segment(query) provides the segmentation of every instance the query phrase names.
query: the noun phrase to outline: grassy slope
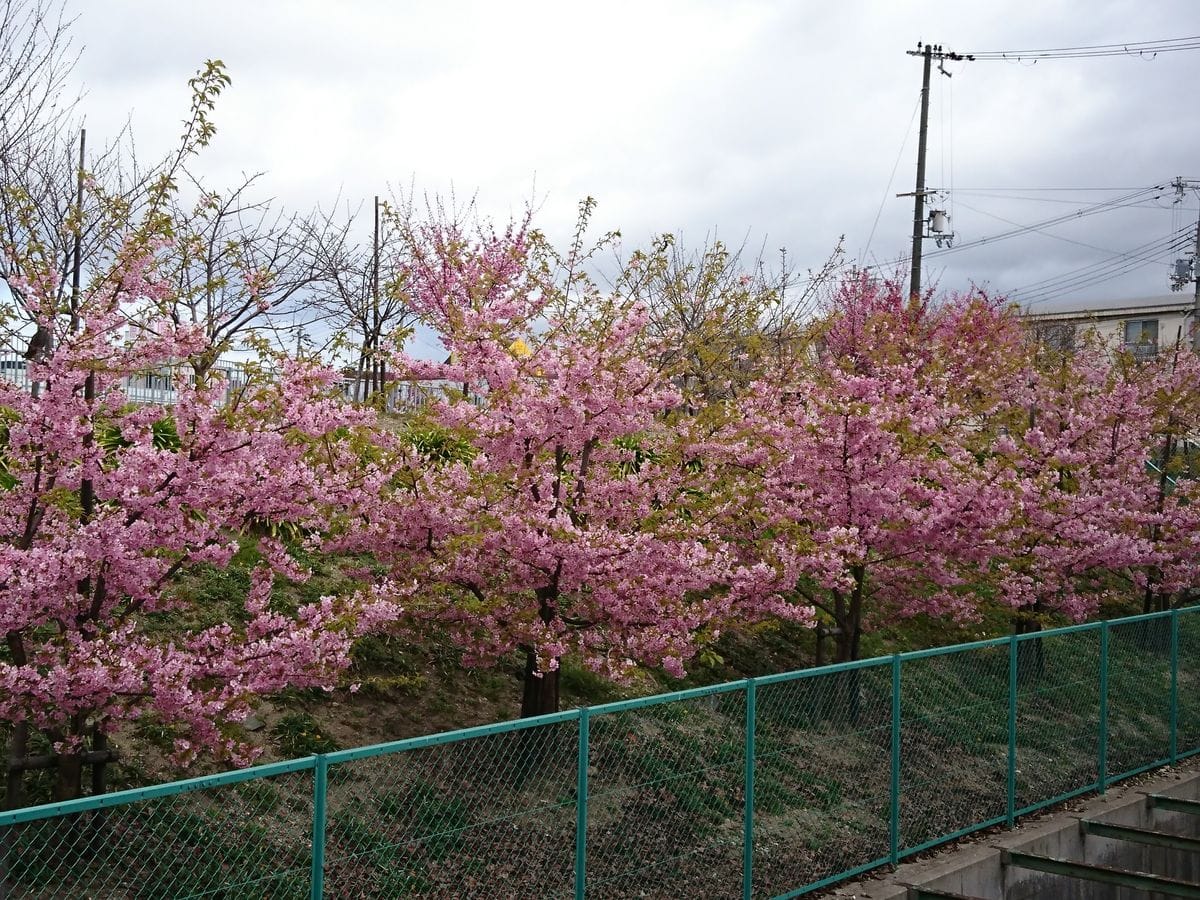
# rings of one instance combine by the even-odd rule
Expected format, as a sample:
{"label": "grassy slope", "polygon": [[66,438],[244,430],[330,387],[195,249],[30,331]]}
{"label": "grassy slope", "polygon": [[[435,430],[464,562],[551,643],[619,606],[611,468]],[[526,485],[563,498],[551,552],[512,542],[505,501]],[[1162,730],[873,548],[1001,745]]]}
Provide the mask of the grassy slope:
{"label": "grassy slope", "polygon": [[[254,731],[237,730],[239,736],[263,748],[263,762],[349,747],[361,746],[514,718],[519,708],[522,666],[516,655],[487,670],[462,668],[458,651],[448,640],[429,635],[418,642],[387,636],[367,638],[358,645],[345,685],[357,682],[362,688],[352,695],[344,686],[330,693],[317,690],[292,690],[264,699],[256,711]],[[808,667],[813,663],[814,639],[810,630],[784,623],[728,630],[710,650],[691,662],[687,677],[675,680],[660,672],[643,671],[627,684],[614,684],[584,669],[573,660],[564,660],[561,686],[564,709]],[[247,546],[226,570],[203,568],[181,581],[176,590],[188,601],[188,613],[174,612],[153,617],[145,627],[165,632],[201,628],[223,621],[238,621],[257,552]],[[878,628],[864,637],[864,656],[971,641],[1007,633],[1010,627],[1008,611],[994,606],[978,622],[964,624],[920,616]],[[162,723],[146,720],[124,728],[114,739],[126,761],[112,773],[111,789],[169,780],[180,775],[168,759],[175,734]],[[370,562],[297,553],[314,574],[305,584],[277,584],[273,603],[286,608],[352,587],[347,570]],[[48,798],[49,778],[32,779],[31,798]],[[1105,615],[1122,615],[1138,611],[1132,607],[1103,610]],[[191,775],[222,767],[200,763]],[[0,731],[0,753],[5,737]]]}

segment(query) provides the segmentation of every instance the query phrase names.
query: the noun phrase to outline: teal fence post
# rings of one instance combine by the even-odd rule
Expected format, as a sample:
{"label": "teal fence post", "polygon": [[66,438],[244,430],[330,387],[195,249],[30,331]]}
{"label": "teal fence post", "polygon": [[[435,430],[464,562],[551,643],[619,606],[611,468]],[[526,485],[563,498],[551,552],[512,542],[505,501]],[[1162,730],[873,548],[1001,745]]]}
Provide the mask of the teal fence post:
{"label": "teal fence post", "polygon": [[1178,683],[1179,661],[1179,608],[1173,608],[1171,612],[1170,681],[1169,755],[1170,761],[1174,765],[1178,760]]}
{"label": "teal fence post", "polygon": [[1109,649],[1109,622],[1104,620],[1101,627],[1101,644],[1099,682],[1099,722],[1098,745],[1098,777],[1097,788],[1102,793],[1106,792],[1107,785],[1108,747],[1108,679]]}
{"label": "teal fence post", "polygon": [[590,743],[589,730],[590,713],[586,706],[580,709],[578,745],[576,806],[577,810],[575,850],[575,874],[574,897],[578,900],[584,900],[586,887],[586,846],[588,811],[588,776]]}
{"label": "teal fence post", "polygon": [[891,864],[895,865],[899,862],[900,839],[901,722],[901,658],[899,654],[893,654],[892,661],[891,734],[889,819],[889,852]]}
{"label": "teal fence post", "polygon": [[752,876],[753,858],[755,779],[756,695],[756,683],[752,677],[746,680],[746,700],[744,756],[744,812],[743,835],[743,876],[742,895],[745,900],[751,900],[753,893]]}
{"label": "teal fence post", "polygon": [[328,764],[324,754],[316,754],[315,761],[313,791],[313,816],[311,842],[311,900],[321,900],[323,893],[326,825],[327,777]]}
{"label": "teal fence post", "polygon": [[1006,809],[1007,825],[1010,829],[1014,827],[1015,821],[1016,799],[1018,697],[1018,674],[1019,642],[1015,632],[1011,637],[1009,644],[1008,705],[1008,725],[1007,788],[1007,805]]}

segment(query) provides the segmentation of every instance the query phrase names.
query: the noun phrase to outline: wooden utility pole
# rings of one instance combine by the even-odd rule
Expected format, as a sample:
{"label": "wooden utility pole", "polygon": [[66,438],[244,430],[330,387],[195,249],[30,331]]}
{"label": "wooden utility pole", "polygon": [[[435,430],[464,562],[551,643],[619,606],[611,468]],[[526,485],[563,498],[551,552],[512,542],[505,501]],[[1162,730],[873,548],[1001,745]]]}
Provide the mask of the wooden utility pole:
{"label": "wooden utility pole", "polygon": [[1193,273],[1194,291],[1192,315],[1192,351],[1200,354],[1200,214],[1198,214],[1195,248],[1195,255],[1193,263]]}
{"label": "wooden utility pole", "polygon": [[925,182],[929,101],[932,61],[939,60],[939,70],[944,75],[951,77],[942,64],[944,60],[972,60],[972,56],[946,51],[940,45],[918,44],[917,51],[906,51],[908,55],[923,57],[923,67],[917,167],[915,190],[912,195],[914,199],[914,212],[912,236],[910,297],[919,297],[921,292],[922,242],[924,237],[925,219],[925,196],[927,192]]}
{"label": "wooden utility pole", "polygon": [[910,298],[920,297],[921,281],[922,246],[924,227],[925,177],[930,84],[933,46],[926,44],[923,49],[923,71],[916,180],[914,195],[914,213],[912,235]]}
{"label": "wooden utility pole", "polygon": [[374,198],[374,227],[371,288],[372,292],[372,358],[371,363],[372,379],[372,393],[377,393],[383,389],[382,378],[382,363],[379,354],[380,334],[379,268],[380,260],[380,207],[378,194]]}
{"label": "wooden utility pole", "polygon": [[[1190,280],[1194,287],[1191,321],[1190,341],[1193,352],[1200,353],[1200,213],[1198,216],[1193,258],[1191,264],[1190,276],[1183,274],[1187,270],[1179,271],[1179,265],[1184,260],[1176,260],[1176,269],[1171,278],[1171,291],[1180,291]],[[1175,178],[1172,183],[1176,196],[1175,203],[1181,203],[1189,189],[1200,195],[1200,180],[1184,178],[1180,176]]]}
{"label": "wooden utility pole", "polygon": [[86,129],[81,129],[80,134],[77,173],[75,218],[73,240],[73,256],[71,302],[71,333],[78,331],[80,325],[78,308],[80,300],[82,262],[81,258],[83,205],[85,180],[85,155]]}

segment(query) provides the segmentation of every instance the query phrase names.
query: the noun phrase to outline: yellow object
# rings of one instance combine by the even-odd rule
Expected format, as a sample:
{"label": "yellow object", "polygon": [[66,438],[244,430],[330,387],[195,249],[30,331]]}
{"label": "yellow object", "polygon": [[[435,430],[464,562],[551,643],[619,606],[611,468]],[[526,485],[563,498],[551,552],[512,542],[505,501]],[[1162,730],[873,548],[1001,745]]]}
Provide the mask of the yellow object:
{"label": "yellow object", "polygon": [[532,355],[532,351],[528,344],[523,339],[518,337],[508,347],[509,352],[518,358],[525,359]]}

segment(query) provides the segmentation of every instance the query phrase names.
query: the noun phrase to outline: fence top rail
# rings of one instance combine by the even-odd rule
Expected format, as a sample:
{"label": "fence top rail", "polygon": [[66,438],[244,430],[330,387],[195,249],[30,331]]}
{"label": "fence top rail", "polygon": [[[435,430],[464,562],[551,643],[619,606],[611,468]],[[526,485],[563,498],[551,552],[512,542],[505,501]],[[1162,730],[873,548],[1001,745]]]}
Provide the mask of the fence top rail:
{"label": "fence top rail", "polygon": [[1099,631],[1103,630],[1105,623],[1101,621],[1065,626],[1049,630],[1029,632],[1011,635],[1018,643],[1033,640],[1037,640],[1048,636],[1053,637],[1092,631]]}
{"label": "fence top rail", "polygon": [[1103,622],[1093,624],[1106,625],[1111,628],[1113,627],[1133,624],[1158,619],[1170,618],[1177,612],[1184,611],[1183,610],[1165,610],[1157,612],[1147,613],[1103,621]]}
{"label": "fence top rail", "polygon": [[674,702],[684,701],[744,690],[752,679],[742,680],[692,688],[674,692],[659,694],[596,705],[587,708],[591,717]]}
{"label": "fence top rail", "polygon": [[302,758],[145,787],[8,811],[0,812],[0,828],[25,822],[119,806],[275,776],[314,769],[316,764],[316,756]]}
{"label": "fence top rail", "polygon": [[477,726],[429,735],[415,737],[363,747],[337,751],[325,755],[325,760],[330,765],[358,760],[375,756],[414,750],[560,723],[579,719],[582,713],[578,708],[556,713]]}
{"label": "fence top rail", "polygon": [[893,656],[889,655],[804,669],[758,677],[752,680],[759,686],[770,685],[802,679],[835,674],[851,670],[883,666],[892,664]]}
{"label": "fence top rail", "polygon": [[[943,646],[905,652],[898,654],[902,662],[938,656],[1002,646],[1009,644],[1013,636],[1006,636],[967,643]],[[1042,636],[1055,633],[1057,629],[1053,631],[1041,632]]]}

